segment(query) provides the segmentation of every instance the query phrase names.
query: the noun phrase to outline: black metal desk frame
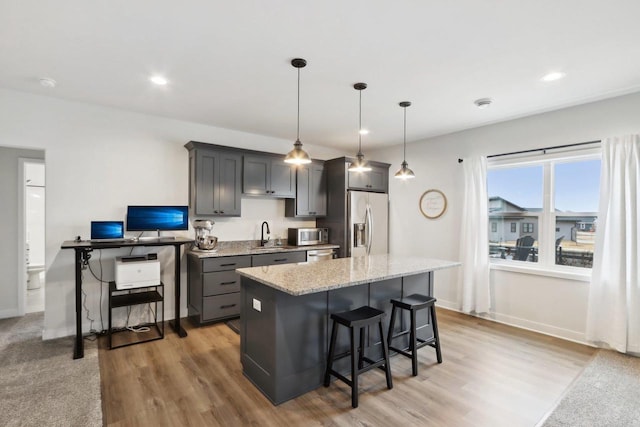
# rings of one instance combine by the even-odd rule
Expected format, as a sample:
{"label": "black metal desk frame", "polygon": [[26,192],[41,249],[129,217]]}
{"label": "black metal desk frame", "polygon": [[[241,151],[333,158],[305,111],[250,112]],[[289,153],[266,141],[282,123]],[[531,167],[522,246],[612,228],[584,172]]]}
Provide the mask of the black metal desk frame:
{"label": "black metal desk frame", "polygon": [[173,246],[175,250],[175,277],[174,281],[175,289],[175,320],[169,323],[176,333],[182,338],[187,337],[187,332],[180,326],[180,309],[181,287],[180,283],[181,261],[181,247],[186,244],[193,243],[193,239],[178,237],[173,238],[163,238],[135,241],[113,242],[65,241],[60,248],[65,249],[75,249],[75,300],[76,322],[76,334],[74,346],[73,359],[84,358],[84,345],[82,333],[82,266],[83,260],[88,258],[88,254],[95,249],[109,249],[129,247],[140,247]]}

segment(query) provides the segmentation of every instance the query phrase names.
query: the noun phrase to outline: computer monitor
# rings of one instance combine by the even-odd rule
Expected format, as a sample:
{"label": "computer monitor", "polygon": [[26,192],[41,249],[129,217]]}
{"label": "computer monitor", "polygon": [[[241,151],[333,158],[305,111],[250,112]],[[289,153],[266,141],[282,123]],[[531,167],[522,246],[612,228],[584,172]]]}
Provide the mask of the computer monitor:
{"label": "computer monitor", "polygon": [[124,237],[124,225],[123,221],[91,221],[91,240],[110,239],[120,239]]}
{"label": "computer monitor", "polygon": [[188,230],[188,206],[128,206],[127,210],[126,225],[127,231],[159,231]]}

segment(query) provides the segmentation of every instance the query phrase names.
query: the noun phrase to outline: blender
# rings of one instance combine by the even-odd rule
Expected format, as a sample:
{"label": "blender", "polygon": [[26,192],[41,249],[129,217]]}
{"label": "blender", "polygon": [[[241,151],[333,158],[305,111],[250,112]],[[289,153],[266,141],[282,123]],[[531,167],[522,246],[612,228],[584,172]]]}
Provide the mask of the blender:
{"label": "blender", "polygon": [[210,251],[214,250],[217,244],[218,238],[212,235],[211,231],[215,222],[212,220],[207,220],[202,219],[198,220],[195,220],[193,224],[195,231],[195,244],[198,249],[204,251]]}

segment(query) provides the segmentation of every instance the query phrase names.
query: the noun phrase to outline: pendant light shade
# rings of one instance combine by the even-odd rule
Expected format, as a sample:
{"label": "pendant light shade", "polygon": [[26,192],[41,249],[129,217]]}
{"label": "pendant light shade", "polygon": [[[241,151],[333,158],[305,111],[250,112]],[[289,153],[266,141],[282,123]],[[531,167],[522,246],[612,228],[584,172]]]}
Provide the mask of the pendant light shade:
{"label": "pendant light shade", "polygon": [[356,161],[351,164],[348,170],[352,172],[368,172],[372,170],[372,169],[366,161],[362,152],[361,148],[362,126],[362,90],[366,89],[367,87],[366,83],[356,83],[353,88],[359,91],[359,119],[358,138],[359,142],[358,147],[358,152],[356,156]]}
{"label": "pendant light shade", "polygon": [[306,60],[300,58],[296,58],[291,61],[292,66],[298,69],[298,77],[297,108],[297,137],[292,150],[285,156],[284,162],[295,165],[308,164],[312,162],[309,156],[302,147],[302,144],[299,138],[300,120],[300,68],[305,67],[307,63]]}
{"label": "pendant light shade", "polygon": [[415,178],[414,172],[408,167],[408,163],[406,161],[406,108],[410,106],[411,102],[405,101],[398,104],[403,108],[404,112],[404,122],[403,145],[403,161],[401,164],[401,168],[396,172],[395,177],[396,178],[404,180]]}

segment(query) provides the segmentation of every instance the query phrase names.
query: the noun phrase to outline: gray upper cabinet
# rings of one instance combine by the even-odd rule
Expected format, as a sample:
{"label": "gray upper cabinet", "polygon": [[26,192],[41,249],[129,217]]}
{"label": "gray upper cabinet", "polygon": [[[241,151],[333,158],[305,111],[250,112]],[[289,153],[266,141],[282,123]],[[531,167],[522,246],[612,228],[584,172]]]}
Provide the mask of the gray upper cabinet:
{"label": "gray upper cabinet", "polygon": [[388,189],[388,167],[372,166],[372,170],[368,172],[348,172],[348,189],[387,193]]}
{"label": "gray upper cabinet", "polygon": [[290,198],[295,198],[295,190],[294,169],[283,161],[283,157],[279,156],[261,156],[245,155],[243,162],[243,194],[258,195],[277,197]]}
{"label": "gray upper cabinet", "polygon": [[241,198],[242,156],[232,152],[196,148],[189,151],[190,183],[190,205],[194,215],[241,216]]}
{"label": "gray upper cabinet", "polygon": [[326,215],[327,201],[326,176],[323,163],[319,162],[314,162],[313,164],[298,166],[296,170],[296,196],[295,200],[287,200],[285,206],[285,215],[289,217],[317,217]]}

